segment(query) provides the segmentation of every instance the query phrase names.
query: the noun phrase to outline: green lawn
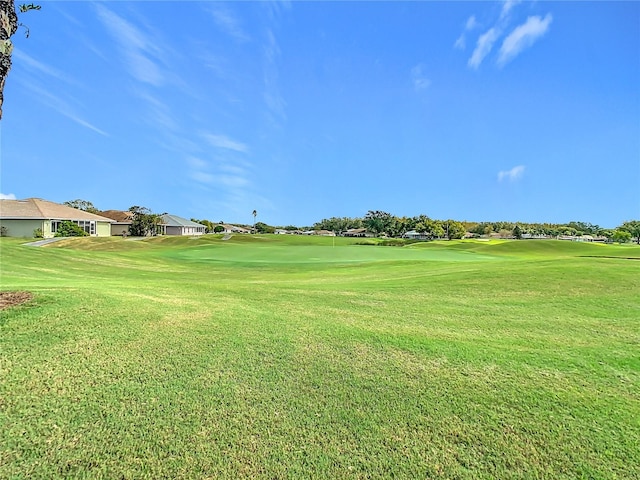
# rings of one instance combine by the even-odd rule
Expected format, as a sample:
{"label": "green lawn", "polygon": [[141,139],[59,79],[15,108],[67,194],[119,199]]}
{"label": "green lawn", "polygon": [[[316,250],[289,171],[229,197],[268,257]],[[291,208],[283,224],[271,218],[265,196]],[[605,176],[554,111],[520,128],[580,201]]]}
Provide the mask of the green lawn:
{"label": "green lawn", "polygon": [[0,289],[31,291],[35,296],[31,303],[0,311],[0,478],[572,478],[631,479],[640,477],[640,247],[548,241],[464,241],[417,243],[402,247],[359,245],[364,239],[237,235],[224,242],[219,234],[196,238],[161,238],[139,241],[91,238],[63,241],[42,248],[22,246],[17,239],[0,238]]}

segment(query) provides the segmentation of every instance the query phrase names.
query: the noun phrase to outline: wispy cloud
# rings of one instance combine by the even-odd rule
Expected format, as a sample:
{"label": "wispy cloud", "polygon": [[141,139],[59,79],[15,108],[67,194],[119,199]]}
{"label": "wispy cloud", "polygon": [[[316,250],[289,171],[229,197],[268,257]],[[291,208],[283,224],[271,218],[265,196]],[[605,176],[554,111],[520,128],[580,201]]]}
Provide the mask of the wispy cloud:
{"label": "wispy cloud", "polygon": [[499,32],[496,27],[493,27],[479,37],[477,41],[476,46],[471,56],[468,61],[468,66],[474,69],[478,68],[484,59],[490,52],[495,42],[499,36]]}
{"label": "wispy cloud", "polygon": [[431,83],[425,72],[425,66],[422,64],[418,64],[411,69],[411,79],[415,90],[420,91],[425,89],[429,87]]}
{"label": "wispy cloud", "polygon": [[205,169],[207,168],[209,164],[205,161],[200,158],[195,157],[191,156],[192,157],[187,157],[186,161],[189,166],[194,169],[200,170]]}
{"label": "wispy cloud", "polygon": [[263,48],[264,56],[264,91],[263,96],[272,124],[279,125],[282,121],[286,120],[286,103],[279,89],[278,80],[279,75],[278,70],[278,59],[280,55],[280,49],[275,35],[272,29],[268,29],[266,33],[266,41]]}
{"label": "wispy cloud", "polygon": [[70,78],[58,70],[39,61],[18,49],[14,49],[12,54],[16,64],[20,64],[30,70],[45,74],[56,79],[65,81],[69,83],[74,83]]}
{"label": "wispy cloud", "polygon": [[242,166],[225,163],[229,161],[233,161],[226,158],[219,158],[220,164],[216,165],[197,157],[187,157],[186,162],[190,168],[189,177],[193,180],[204,185],[224,188],[228,193],[237,194],[241,192],[238,192],[251,184],[248,173]]}
{"label": "wispy cloud", "polygon": [[276,0],[270,1],[263,2],[263,4],[267,10],[267,14],[270,20],[274,21],[278,21],[284,14],[290,10],[292,6],[292,2],[288,0]]}
{"label": "wispy cloud", "polygon": [[16,200],[16,197],[14,193],[6,194],[0,193],[0,199],[7,200]]}
{"label": "wispy cloud", "polygon": [[465,26],[465,31],[463,31],[454,44],[455,48],[463,50],[466,48],[466,32],[474,29],[479,26],[479,25],[474,14],[467,19]]}
{"label": "wispy cloud", "polygon": [[498,65],[503,65],[515,58],[521,51],[531,46],[540,38],[545,35],[549,28],[552,21],[552,14],[547,14],[543,20],[540,16],[532,16],[528,17],[525,23],[517,27],[505,38],[500,49],[498,61]]}
{"label": "wispy cloud", "polygon": [[523,175],[525,170],[525,166],[520,165],[514,167],[511,169],[498,172],[498,181],[500,182],[504,180],[512,182],[519,180]]}
{"label": "wispy cloud", "polygon": [[98,3],[95,7],[99,18],[118,44],[123,54],[130,74],[139,81],[157,86],[164,84],[165,79],[156,61],[162,53],[157,41],[153,40],[138,28],[102,5]]}
{"label": "wispy cloud", "polygon": [[503,19],[507,17],[510,12],[513,8],[514,7],[522,1],[520,0],[505,0],[503,4],[502,11],[501,9],[500,19]]}
{"label": "wispy cloud", "polygon": [[243,29],[240,21],[232,11],[220,3],[213,3],[209,10],[216,25],[224,32],[235,39],[241,42],[246,42],[250,40],[250,36]]}
{"label": "wispy cloud", "polygon": [[231,150],[242,153],[247,153],[249,149],[248,146],[240,142],[234,140],[230,138],[225,135],[214,134],[208,133],[201,133],[202,137],[212,146],[218,148]]}
{"label": "wispy cloud", "polygon": [[[499,66],[503,66],[514,58],[523,50],[531,45],[548,31],[552,18],[551,14],[547,14],[543,20],[540,16],[530,16],[525,23],[516,27],[503,41],[496,62]],[[495,43],[510,29],[514,8],[523,0],[504,0],[499,15],[495,20],[492,27],[478,37],[474,50],[467,63],[469,68],[478,69],[484,60],[491,52]],[[454,47],[463,50],[466,46],[466,32],[479,26],[475,16],[470,16],[466,22],[465,30],[455,42]]]}
{"label": "wispy cloud", "polygon": [[134,91],[137,96],[147,104],[149,110],[146,116],[147,123],[154,127],[165,137],[175,132],[179,131],[179,125],[175,120],[170,108],[162,101],[155,96],[141,89],[137,89]]}
{"label": "wispy cloud", "polygon": [[42,103],[58,112],[60,114],[70,119],[80,125],[104,136],[110,136],[105,131],[97,127],[83,118],[69,102],[55,95],[48,90],[31,83],[25,85],[34,92]]}

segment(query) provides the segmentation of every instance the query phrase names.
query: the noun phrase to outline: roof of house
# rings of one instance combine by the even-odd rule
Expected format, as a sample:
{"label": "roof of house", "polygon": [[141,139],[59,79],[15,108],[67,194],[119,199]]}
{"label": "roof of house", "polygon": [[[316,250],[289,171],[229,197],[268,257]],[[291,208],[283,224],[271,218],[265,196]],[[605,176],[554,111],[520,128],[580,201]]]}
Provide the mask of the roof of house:
{"label": "roof of house", "polygon": [[113,220],[117,223],[131,224],[133,220],[133,212],[127,211],[113,210],[101,211],[100,214],[101,215],[108,218]]}
{"label": "roof of house", "polygon": [[161,217],[163,222],[166,226],[181,227],[198,227],[207,228],[203,225],[186,219],[175,215],[163,214]]}
{"label": "roof of house", "polygon": [[112,223],[113,221],[109,218],[87,212],[64,205],[37,198],[31,198],[23,200],[8,200],[4,199],[0,200],[0,218],[7,219],[17,219],[24,220],[31,219],[54,220],[86,220],[106,222]]}

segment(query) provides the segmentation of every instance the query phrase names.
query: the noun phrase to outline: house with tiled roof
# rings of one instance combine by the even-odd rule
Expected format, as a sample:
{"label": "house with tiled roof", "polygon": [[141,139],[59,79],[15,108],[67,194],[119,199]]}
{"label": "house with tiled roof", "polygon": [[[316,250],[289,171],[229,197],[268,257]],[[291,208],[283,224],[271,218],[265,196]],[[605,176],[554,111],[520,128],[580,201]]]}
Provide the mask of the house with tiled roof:
{"label": "house with tiled roof", "polygon": [[64,205],[37,198],[30,198],[22,200],[16,200],[0,199],[0,224],[3,235],[14,237],[34,237],[34,231],[40,231],[45,239],[54,237],[60,224],[65,221],[70,221],[76,224],[90,236],[110,236],[112,220],[103,216],[91,213]]}
{"label": "house with tiled roof", "polygon": [[111,235],[113,236],[130,235],[130,228],[132,224],[134,213],[129,211],[111,210],[101,211],[99,215],[109,218],[114,222],[111,225]]}
{"label": "house with tiled roof", "polygon": [[161,217],[166,230],[165,231],[165,235],[201,235],[205,234],[206,226],[175,215],[167,214],[163,214]]}

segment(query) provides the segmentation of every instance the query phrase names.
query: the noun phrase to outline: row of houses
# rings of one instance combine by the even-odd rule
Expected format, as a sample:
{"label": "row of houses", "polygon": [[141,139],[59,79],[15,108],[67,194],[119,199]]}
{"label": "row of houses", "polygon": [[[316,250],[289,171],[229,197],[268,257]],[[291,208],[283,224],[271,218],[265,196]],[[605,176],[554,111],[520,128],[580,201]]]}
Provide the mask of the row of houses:
{"label": "row of houses", "polygon": [[[33,237],[35,232],[45,238],[55,237],[61,222],[70,221],[81,227],[89,236],[129,236],[134,215],[132,211],[106,210],[95,214],[53,202],[37,198],[30,198],[22,200],[0,199],[0,225],[3,236],[20,237]],[[158,234],[165,235],[179,235],[196,236],[206,233],[206,226],[173,214],[162,214]],[[336,236],[334,232],[326,230],[293,230],[276,229],[275,234],[286,234]],[[230,234],[250,234],[253,230],[242,226],[227,224],[218,224],[219,233]],[[359,237],[372,236],[364,228],[348,230],[341,235],[351,237]]]}
{"label": "row of houses", "polygon": [[[50,238],[55,236],[62,222],[70,221],[81,227],[89,236],[99,236],[128,235],[133,219],[133,213],[128,211],[108,210],[95,214],[38,198],[30,198],[23,200],[12,200],[4,199],[0,200],[0,228],[3,236],[20,237],[33,237],[35,232],[39,232],[43,238]],[[206,226],[178,216],[170,214],[163,214],[159,233],[166,235],[187,235],[191,236],[205,234]],[[234,226],[225,226],[225,231],[232,233]]]}
{"label": "row of houses", "polygon": [[[128,211],[108,210],[95,214],[38,198],[31,198],[23,200],[0,199],[0,227],[2,236],[23,237],[33,237],[36,230],[43,238],[50,238],[55,236],[62,222],[70,221],[76,224],[91,236],[117,236],[128,235],[133,219],[133,213]],[[158,233],[164,235],[179,235],[196,236],[206,233],[206,226],[173,214],[162,214]],[[586,235],[579,236],[567,235],[554,236],[523,234],[522,239],[553,239],[583,242],[608,242],[607,237]],[[275,234],[286,234],[336,236],[335,232],[324,230],[292,230],[276,229]],[[233,234],[251,234],[251,229],[236,225],[220,224],[218,229],[220,233]],[[345,230],[339,235],[347,237],[370,237],[374,235],[363,228]],[[423,233],[413,230],[405,233],[402,238],[421,240],[431,239]],[[485,237],[502,238],[498,232]],[[478,237],[474,234],[466,233],[465,238]]]}
{"label": "row of houses", "polygon": [[326,236],[363,237],[372,237],[375,235],[373,233],[369,232],[364,228],[358,228],[356,229],[350,229],[340,233],[336,235],[336,232],[327,230],[288,230],[276,229],[275,232],[277,234],[288,234],[309,235]]}

